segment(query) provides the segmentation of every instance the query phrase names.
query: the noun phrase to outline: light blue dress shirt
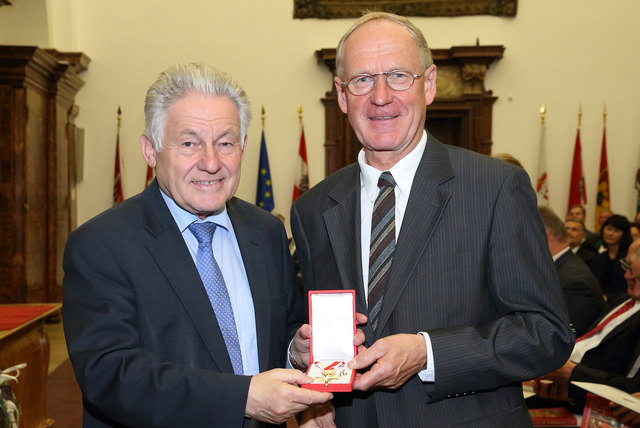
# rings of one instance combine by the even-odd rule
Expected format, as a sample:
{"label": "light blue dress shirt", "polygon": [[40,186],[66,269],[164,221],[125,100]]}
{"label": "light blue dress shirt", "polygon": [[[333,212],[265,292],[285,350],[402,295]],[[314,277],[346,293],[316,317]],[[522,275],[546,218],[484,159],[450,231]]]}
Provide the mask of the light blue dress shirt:
{"label": "light blue dress shirt", "polygon": [[230,219],[226,210],[219,214],[208,217],[203,220],[179,207],[173,200],[161,191],[162,196],[179,228],[195,265],[197,258],[198,242],[194,235],[189,231],[188,226],[195,222],[212,222],[218,224],[212,240],[213,252],[225,280],[233,311],[242,355],[244,375],[254,375],[259,373],[259,369],[255,315],[251,291],[238,244]]}

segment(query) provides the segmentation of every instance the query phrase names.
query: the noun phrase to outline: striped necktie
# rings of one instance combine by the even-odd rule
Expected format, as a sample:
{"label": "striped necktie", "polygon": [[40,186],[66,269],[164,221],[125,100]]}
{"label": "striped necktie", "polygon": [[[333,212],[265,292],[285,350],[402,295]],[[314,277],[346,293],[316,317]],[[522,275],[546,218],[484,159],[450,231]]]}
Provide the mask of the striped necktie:
{"label": "striped necktie", "polygon": [[395,248],[395,195],[394,190],[395,182],[390,172],[386,171],[381,174],[378,183],[380,191],[375,201],[372,216],[369,263],[368,294],[369,322],[373,329],[377,329],[378,317],[383,299]]}
{"label": "striped necktie", "polygon": [[198,240],[197,268],[212,306],[223,336],[225,343],[235,374],[243,374],[242,356],[236,327],[234,315],[225,281],[213,254],[212,247],[212,240],[217,224],[209,222],[203,223],[193,223],[187,227]]}

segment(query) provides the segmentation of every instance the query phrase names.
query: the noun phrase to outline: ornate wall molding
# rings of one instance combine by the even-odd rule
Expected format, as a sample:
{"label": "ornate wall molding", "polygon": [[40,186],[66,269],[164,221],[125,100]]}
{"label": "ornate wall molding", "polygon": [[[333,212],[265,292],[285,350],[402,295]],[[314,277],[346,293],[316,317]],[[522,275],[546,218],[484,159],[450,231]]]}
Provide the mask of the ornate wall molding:
{"label": "ornate wall molding", "polygon": [[364,11],[383,11],[390,12],[405,16],[453,16],[476,15],[515,16],[517,11],[517,0],[450,0],[446,1],[438,0],[352,0],[348,1],[340,0],[294,0],[294,18],[316,18],[327,19],[360,17]]}

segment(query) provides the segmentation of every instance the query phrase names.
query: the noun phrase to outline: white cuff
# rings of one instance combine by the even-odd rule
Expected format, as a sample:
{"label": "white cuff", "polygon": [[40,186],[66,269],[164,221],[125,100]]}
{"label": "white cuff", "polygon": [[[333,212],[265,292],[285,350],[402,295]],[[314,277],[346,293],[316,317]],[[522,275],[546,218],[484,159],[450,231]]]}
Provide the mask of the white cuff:
{"label": "white cuff", "polygon": [[419,371],[418,375],[423,382],[435,382],[435,367],[433,359],[433,352],[430,339],[429,334],[425,332],[419,332],[424,338],[426,347],[427,355],[427,365],[426,369]]}

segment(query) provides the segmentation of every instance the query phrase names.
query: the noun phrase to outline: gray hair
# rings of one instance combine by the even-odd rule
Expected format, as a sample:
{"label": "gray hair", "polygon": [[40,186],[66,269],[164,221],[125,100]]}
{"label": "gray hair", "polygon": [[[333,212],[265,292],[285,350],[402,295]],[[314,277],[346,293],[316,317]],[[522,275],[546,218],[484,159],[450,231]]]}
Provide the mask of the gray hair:
{"label": "gray hair", "polygon": [[544,206],[539,206],[538,208],[546,231],[550,233],[555,239],[560,242],[564,242],[568,240],[568,234],[565,227],[564,222],[560,218],[551,208]]}
{"label": "gray hair", "polygon": [[162,138],[164,134],[167,113],[172,104],[191,93],[199,93],[206,95],[215,96],[219,95],[228,97],[236,106],[239,116],[241,132],[241,143],[244,143],[251,117],[250,103],[247,94],[231,76],[213,66],[196,63],[178,63],[163,71],[147,91],[145,101],[145,134],[152,142],[156,152],[162,152]]}
{"label": "gray hair", "polygon": [[425,38],[421,30],[414,25],[411,21],[401,16],[384,12],[369,12],[358,19],[352,26],[342,37],[337,47],[336,64],[337,76],[343,78],[344,45],[349,36],[356,30],[368,22],[373,20],[382,19],[394,22],[404,27],[415,41],[418,49],[420,64],[423,71],[433,64],[432,56]]}

